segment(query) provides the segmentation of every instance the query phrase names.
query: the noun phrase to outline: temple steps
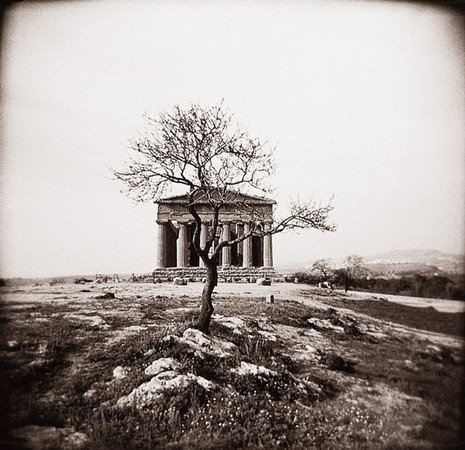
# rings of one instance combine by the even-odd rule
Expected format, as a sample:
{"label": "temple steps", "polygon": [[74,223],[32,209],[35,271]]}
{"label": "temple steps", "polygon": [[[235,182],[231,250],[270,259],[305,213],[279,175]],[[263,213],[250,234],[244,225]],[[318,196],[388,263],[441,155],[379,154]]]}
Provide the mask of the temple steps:
{"label": "temple steps", "polygon": [[[218,267],[218,282],[251,282],[255,283],[258,279],[262,278],[269,279],[273,282],[285,282],[284,277],[280,274],[276,272],[274,268],[256,267],[236,267],[232,266],[228,268]],[[204,281],[206,274],[206,269],[201,267],[187,267],[185,268],[172,267],[156,269],[153,272],[153,276],[154,282],[163,282],[172,281],[176,278],[181,278],[187,281],[196,282]]]}

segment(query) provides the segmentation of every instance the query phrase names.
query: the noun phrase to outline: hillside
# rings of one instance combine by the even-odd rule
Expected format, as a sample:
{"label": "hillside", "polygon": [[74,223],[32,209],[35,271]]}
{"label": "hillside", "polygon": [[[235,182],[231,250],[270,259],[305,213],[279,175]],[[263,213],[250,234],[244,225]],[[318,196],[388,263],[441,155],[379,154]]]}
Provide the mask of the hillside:
{"label": "hillside", "polygon": [[403,264],[416,264],[420,266],[428,266],[439,269],[440,271],[450,273],[465,273],[465,255],[449,254],[434,250],[424,250],[414,249],[412,250],[401,250],[388,252],[376,255],[368,256],[364,258],[365,263],[370,264],[388,264],[392,265]]}
{"label": "hillside", "polygon": [[[435,273],[449,273],[460,274],[465,273],[465,256],[457,254],[449,254],[435,250],[427,250],[411,249],[409,250],[397,250],[374,255],[362,256],[365,264],[368,268],[379,276],[386,275],[409,273],[418,273],[426,275],[432,275]],[[298,262],[282,266],[278,266],[278,270],[284,273],[291,273],[299,271],[309,271],[316,259],[311,259],[303,262]],[[343,263],[345,258],[331,258],[327,258],[334,267],[340,267]]]}

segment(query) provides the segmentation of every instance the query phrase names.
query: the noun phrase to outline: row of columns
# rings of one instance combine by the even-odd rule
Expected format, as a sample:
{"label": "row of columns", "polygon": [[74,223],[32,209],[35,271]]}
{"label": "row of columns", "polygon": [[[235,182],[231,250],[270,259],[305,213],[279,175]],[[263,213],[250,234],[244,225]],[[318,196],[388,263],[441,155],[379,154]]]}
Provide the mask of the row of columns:
{"label": "row of columns", "polygon": [[[188,227],[189,223],[180,221],[178,224],[178,237],[176,245],[177,267],[188,267],[189,261],[189,238]],[[167,238],[167,228],[168,222],[157,221],[158,227],[158,236],[157,267],[162,268],[166,267]],[[248,237],[237,245],[242,249],[243,260],[242,267],[253,267],[253,252],[252,237]],[[264,267],[273,267],[272,244],[272,235],[265,235],[263,239],[263,257]],[[231,266],[231,247],[227,246],[222,249],[222,266],[227,267]],[[221,241],[229,241],[231,238],[231,222],[222,222],[222,228]],[[200,246],[204,250],[208,237],[208,223],[201,223]],[[250,232],[250,223],[246,223],[242,224],[237,224],[238,237]],[[199,262],[200,267],[206,266],[200,257]]]}

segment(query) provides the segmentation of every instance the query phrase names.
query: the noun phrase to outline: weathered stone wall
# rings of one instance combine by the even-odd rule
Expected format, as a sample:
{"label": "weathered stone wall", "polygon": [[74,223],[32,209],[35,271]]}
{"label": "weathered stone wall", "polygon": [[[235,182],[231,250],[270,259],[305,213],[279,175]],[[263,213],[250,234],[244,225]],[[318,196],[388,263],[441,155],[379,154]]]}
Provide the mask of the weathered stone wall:
{"label": "weathered stone wall", "polygon": [[[231,267],[227,268],[218,268],[218,282],[251,282],[255,283],[259,278],[267,278],[274,282],[284,282],[284,277],[278,273],[273,268],[253,267],[246,268],[244,267]],[[154,269],[153,274],[154,282],[165,282],[172,281],[178,277],[193,281],[201,282],[206,276],[206,269],[201,267],[195,267],[179,268],[172,267],[168,268]]]}

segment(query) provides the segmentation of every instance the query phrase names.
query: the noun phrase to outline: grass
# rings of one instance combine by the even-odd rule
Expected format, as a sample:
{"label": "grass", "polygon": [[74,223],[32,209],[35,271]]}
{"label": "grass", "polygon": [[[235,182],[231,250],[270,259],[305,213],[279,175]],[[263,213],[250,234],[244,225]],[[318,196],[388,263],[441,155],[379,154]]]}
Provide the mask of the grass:
{"label": "grass", "polygon": [[423,330],[447,334],[460,337],[464,335],[465,313],[451,313],[441,312],[431,307],[414,307],[381,300],[362,299],[352,300],[334,297],[326,297],[326,303],[337,307],[347,307],[354,311],[362,313],[370,316],[376,318]]}
{"label": "grass", "polygon": [[[1,440],[8,441],[7,430],[25,425],[73,426],[88,436],[90,449],[139,448],[167,449],[294,448],[342,449],[349,448],[414,448],[452,446],[459,441],[460,403],[463,374],[457,350],[441,345],[431,350],[426,342],[412,335],[400,335],[383,328],[386,338],[372,338],[362,330],[372,322],[336,310],[341,306],[371,316],[422,329],[430,329],[434,318],[443,317],[436,329],[455,335],[457,316],[448,315],[422,317],[432,311],[364,300],[350,301],[334,296],[321,296],[317,300],[332,306],[327,310],[290,301],[270,305],[257,298],[215,298],[215,313],[243,318],[247,331],[238,334],[218,321],[212,321],[211,334],[237,345],[237,352],[226,358],[195,355],[188,346],[169,345],[162,341],[166,335],[179,335],[192,324],[194,312],[182,311],[177,315],[165,311],[197,305],[191,298],[137,296],[121,291],[115,299],[91,300],[89,304],[110,328],[93,327],[87,321],[67,318],[69,312],[77,313],[88,304],[70,301],[47,306],[33,303],[26,308],[3,308],[0,346],[2,407]],[[172,357],[181,364],[180,372],[201,376],[215,383],[218,388],[209,392],[193,382],[162,396],[152,407],[141,410],[135,407],[120,410],[112,407],[118,399],[149,379],[143,369],[160,357]],[[242,361],[263,366],[275,372],[270,377],[240,376],[230,371]],[[291,357],[296,344],[318,346],[317,360],[302,361]],[[320,329],[321,337],[314,337],[308,318],[323,319],[344,329],[343,333],[330,329]],[[127,378],[119,381],[113,377],[113,369],[118,366],[127,368]],[[277,341],[268,340],[258,333],[264,327],[278,335]],[[152,325],[150,329],[127,333],[125,327],[142,324]],[[279,333],[282,329],[293,330],[292,337]],[[17,346],[10,348],[8,342],[17,341]]]}

